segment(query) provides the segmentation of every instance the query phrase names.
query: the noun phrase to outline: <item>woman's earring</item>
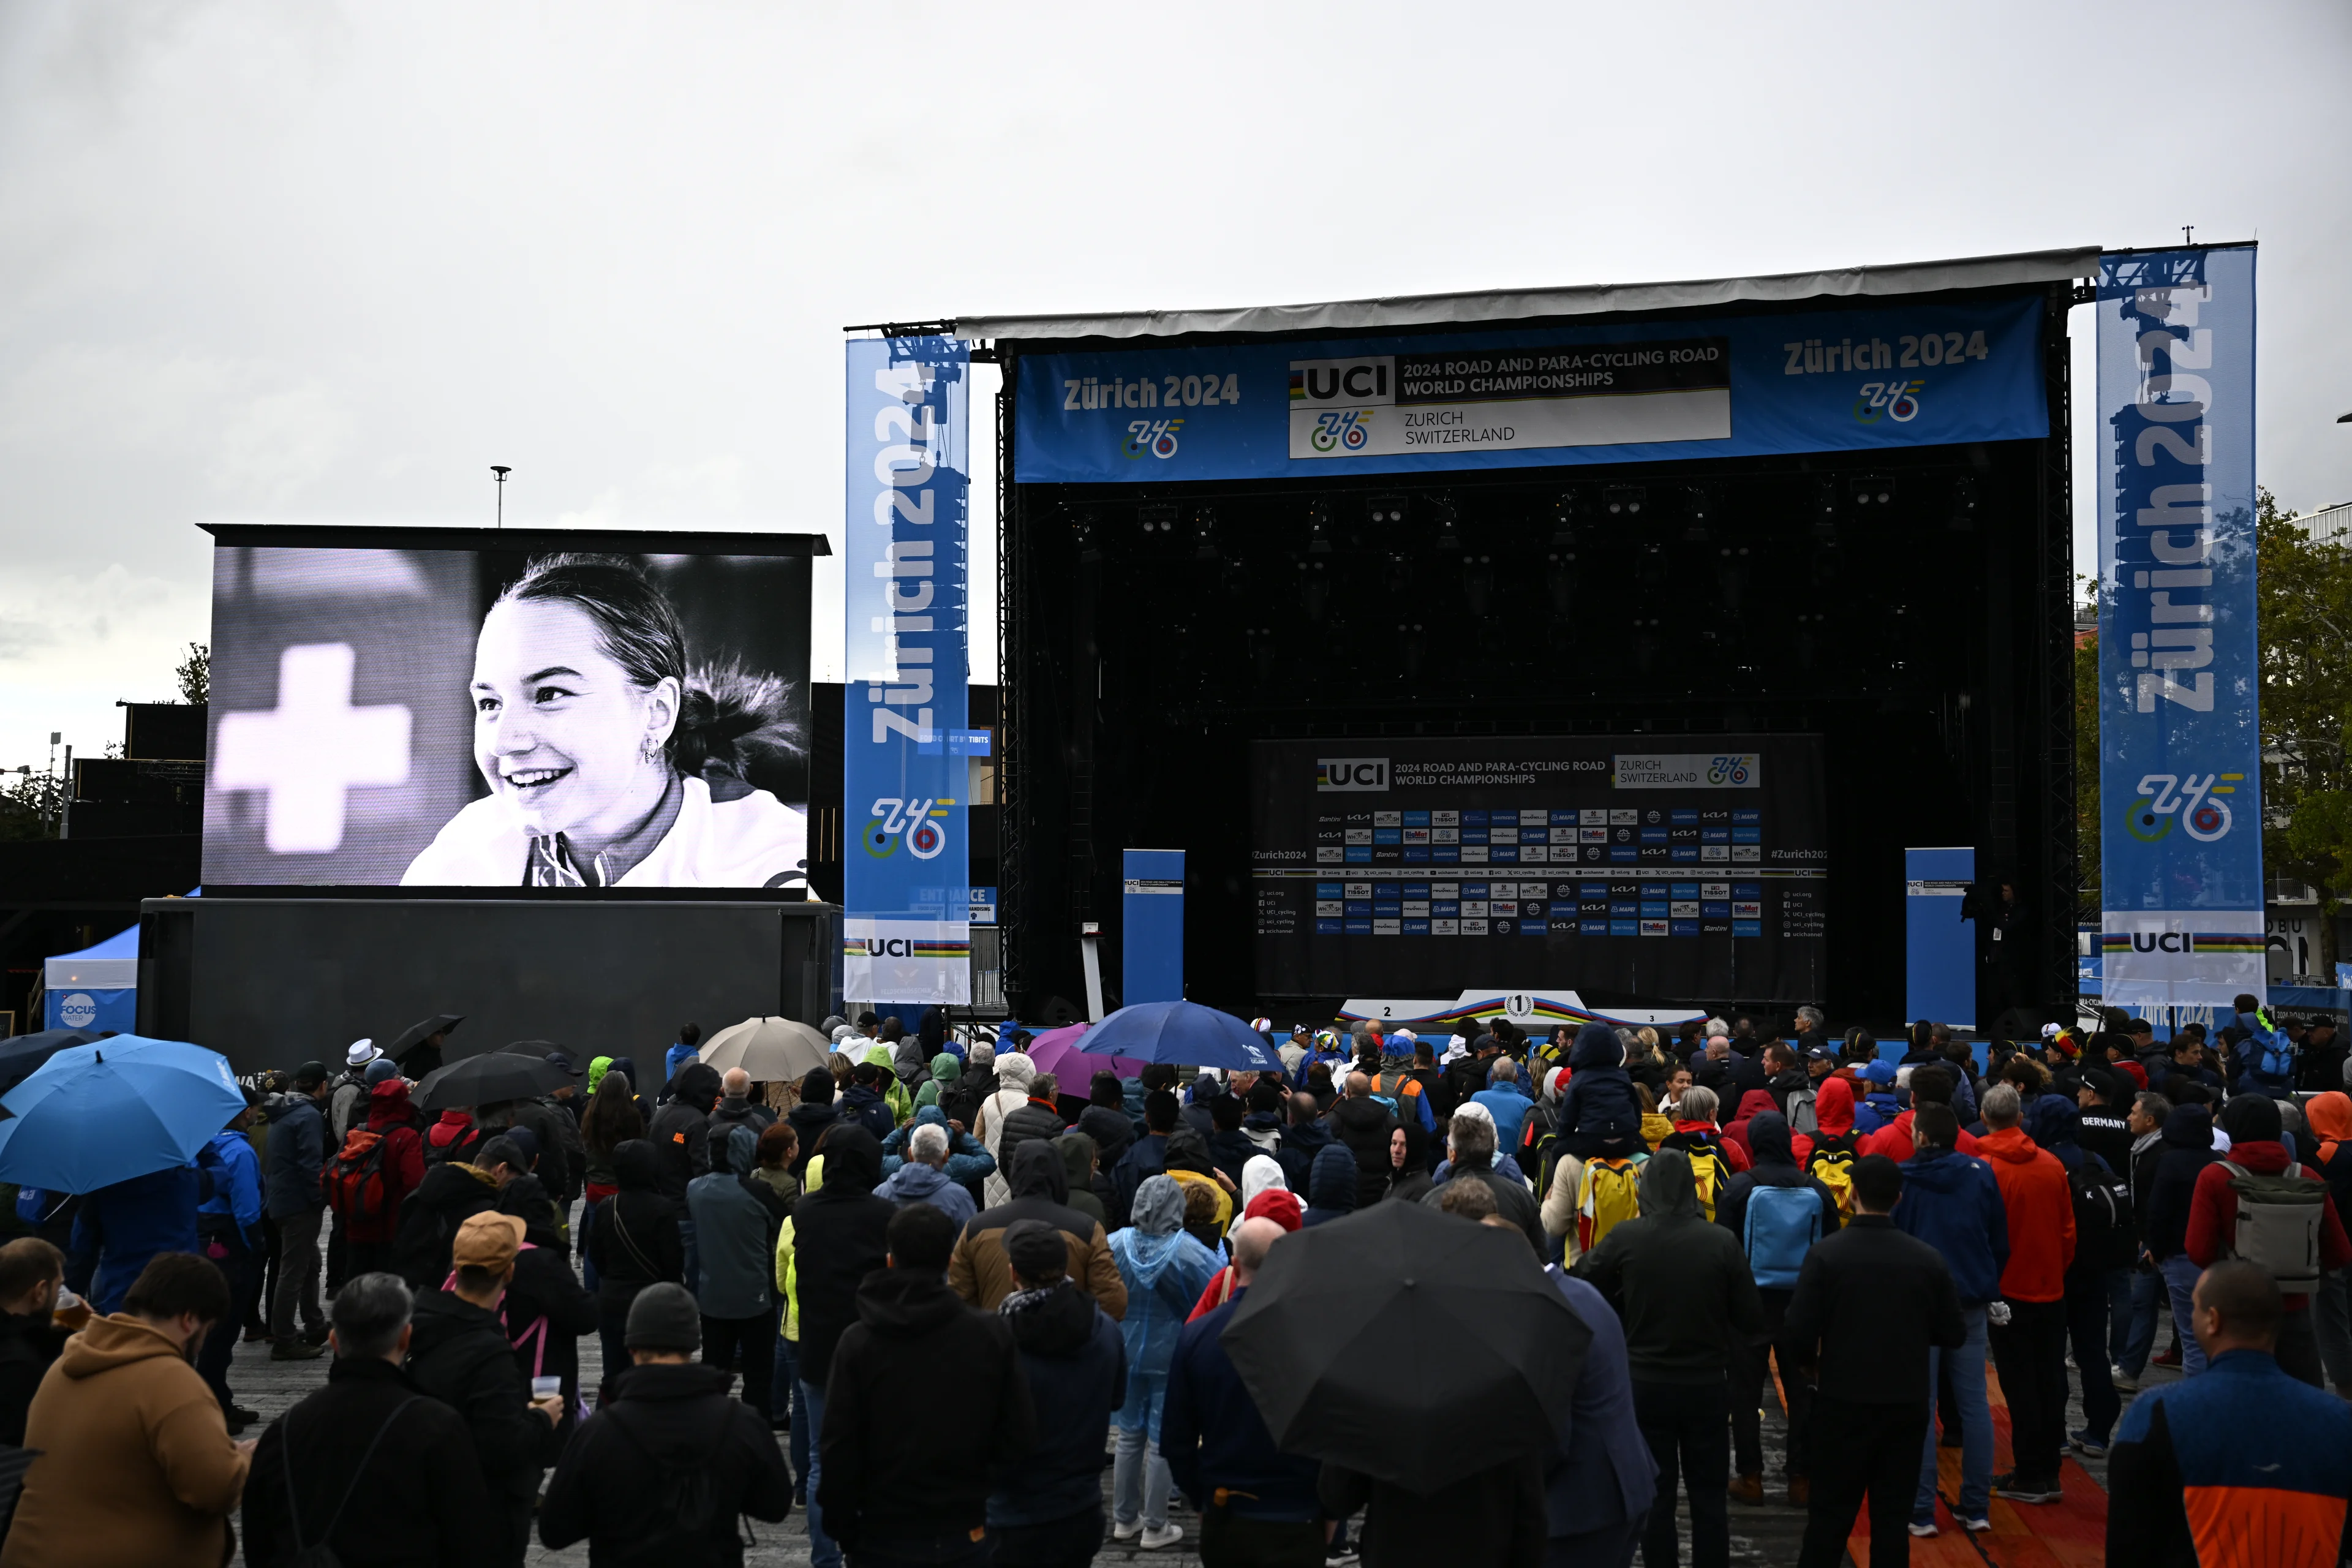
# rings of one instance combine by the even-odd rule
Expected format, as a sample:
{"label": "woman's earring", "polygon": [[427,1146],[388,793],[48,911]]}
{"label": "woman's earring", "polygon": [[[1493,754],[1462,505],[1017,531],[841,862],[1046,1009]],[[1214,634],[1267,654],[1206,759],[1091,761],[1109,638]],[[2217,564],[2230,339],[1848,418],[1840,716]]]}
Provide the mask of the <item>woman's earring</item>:
{"label": "woman's earring", "polygon": [[650,764],[659,760],[663,750],[662,743],[649,735],[641,744],[640,752],[642,759]]}

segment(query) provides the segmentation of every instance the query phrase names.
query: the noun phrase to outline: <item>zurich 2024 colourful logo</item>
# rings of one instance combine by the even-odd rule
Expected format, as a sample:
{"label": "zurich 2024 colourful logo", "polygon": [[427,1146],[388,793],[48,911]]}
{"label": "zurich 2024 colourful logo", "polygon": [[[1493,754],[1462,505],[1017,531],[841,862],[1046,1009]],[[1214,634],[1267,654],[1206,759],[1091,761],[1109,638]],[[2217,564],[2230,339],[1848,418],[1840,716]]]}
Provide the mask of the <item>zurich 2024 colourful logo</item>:
{"label": "zurich 2024 colourful logo", "polygon": [[2136,797],[2128,808],[2125,826],[2135,838],[2150,844],[2163,841],[2177,824],[2198,842],[2211,843],[2227,836],[2234,823],[2229,803],[2220,797],[2233,794],[2245,774],[2232,773],[2200,775],[2149,774],[2138,782]]}

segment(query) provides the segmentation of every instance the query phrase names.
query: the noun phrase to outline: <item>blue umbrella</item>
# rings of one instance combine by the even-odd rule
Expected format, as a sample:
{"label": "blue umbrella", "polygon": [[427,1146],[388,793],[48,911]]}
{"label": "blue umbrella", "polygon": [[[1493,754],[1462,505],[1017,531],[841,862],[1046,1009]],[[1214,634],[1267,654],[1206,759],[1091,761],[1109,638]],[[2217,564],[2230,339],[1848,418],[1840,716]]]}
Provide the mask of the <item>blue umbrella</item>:
{"label": "blue umbrella", "polygon": [[128,1179],[186,1163],[246,1103],[223,1056],[195,1045],[122,1035],[56,1055],[0,1100],[12,1119],[0,1122],[0,1180],[56,1192],[85,1194]]}
{"label": "blue umbrella", "polygon": [[1118,1009],[1086,1034],[1085,1049],[1090,1053],[1175,1065],[1250,1070],[1280,1070],[1280,1059],[1245,1022],[1231,1015],[1185,1001],[1145,1003]]}

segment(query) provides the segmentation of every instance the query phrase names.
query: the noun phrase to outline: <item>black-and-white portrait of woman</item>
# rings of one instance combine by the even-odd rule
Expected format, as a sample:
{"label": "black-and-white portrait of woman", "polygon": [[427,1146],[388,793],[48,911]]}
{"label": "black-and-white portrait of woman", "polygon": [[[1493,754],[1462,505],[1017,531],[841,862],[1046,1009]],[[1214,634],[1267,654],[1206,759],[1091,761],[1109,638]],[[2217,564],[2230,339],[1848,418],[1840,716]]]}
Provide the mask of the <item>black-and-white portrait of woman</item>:
{"label": "black-and-white portrait of woman", "polygon": [[785,681],[723,661],[691,664],[677,609],[636,563],[620,556],[569,553],[539,557],[493,603],[478,628],[469,685],[473,760],[489,793],[457,811],[406,868],[404,884],[430,887],[795,888],[806,885],[806,821],[803,813],[748,781],[762,754],[803,750],[788,714]]}

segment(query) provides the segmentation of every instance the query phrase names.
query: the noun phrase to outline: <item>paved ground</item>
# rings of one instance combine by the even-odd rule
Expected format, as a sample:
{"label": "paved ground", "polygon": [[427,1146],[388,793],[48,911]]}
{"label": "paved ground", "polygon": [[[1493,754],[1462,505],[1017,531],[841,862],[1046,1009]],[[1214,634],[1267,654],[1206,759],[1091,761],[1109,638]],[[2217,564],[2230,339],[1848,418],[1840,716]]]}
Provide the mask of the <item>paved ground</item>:
{"label": "paved ground", "polygon": [[[1995,1503],[1996,1536],[1937,1542],[1936,1561],[1992,1564],[2097,1562],[2097,1556],[2047,1552],[2032,1537],[2051,1520],[2046,1510]],[[266,1344],[241,1344],[231,1380],[240,1402],[271,1420],[324,1382],[326,1361],[272,1363]],[[1804,1526],[1804,1511],[1775,1500],[1759,1508],[1732,1505],[1732,1562],[1779,1568],[1795,1562]],[[758,1543],[745,1553],[750,1568],[803,1568],[810,1563],[804,1523],[798,1513],[780,1526],[755,1525]],[[1171,1518],[1186,1529],[1185,1540],[1171,1548],[1147,1552],[1129,1543],[1107,1542],[1096,1560],[1099,1563],[1142,1563],[1195,1568],[1198,1518],[1177,1499]],[[1768,1499],[1781,1497],[1785,1424],[1769,1388],[1763,1423]],[[593,1388],[601,1378],[601,1354],[595,1335],[580,1341],[583,1387]],[[2077,1458],[2067,1483],[2078,1491],[2085,1482],[2104,1488],[2105,1462]],[[529,1560],[532,1564],[585,1565],[585,1544],[557,1553],[534,1546]],[[1678,1500],[1682,1560],[1688,1561],[1688,1513],[1686,1500]],[[2070,1431],[2083,1424],[2078,1391],[2071,1378]],[[2178,1375],[2151,1367],[2148,1382]],[[2159,1346],[2169,1342],[2168,1327],[2158,1332]],[[1108,1511],[1109,1470],[1103,1478]],[[2006,1466],[2006,1442],[2000,1456]]]}

